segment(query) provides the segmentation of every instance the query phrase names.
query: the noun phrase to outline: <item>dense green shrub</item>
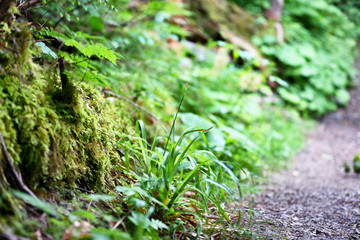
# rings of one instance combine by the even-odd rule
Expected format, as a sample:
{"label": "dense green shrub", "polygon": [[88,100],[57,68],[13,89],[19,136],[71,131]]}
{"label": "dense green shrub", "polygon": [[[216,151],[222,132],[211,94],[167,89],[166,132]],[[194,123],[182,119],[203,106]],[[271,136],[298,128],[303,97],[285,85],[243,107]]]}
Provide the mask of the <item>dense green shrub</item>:
{"label": "dense green shrub", "polygon": [[[271,31],[261,36],[257,36],[253,37],[253,43],[258,46],[263,54],[268,58],[275,62],[277,71],[276,74],[290,84],[287,88],[281,87],[276,89],[281,98],[295,106],[302,111],[309,112],[317,116],[336,109],[338,104],[346,105],[350,97],[346,89],[352,85],[352,81],[355,76],[355,71],[352,64],[356,55],[356,44],[355,39],[357,34],[355,25],[339,9],[323,0],[305,1],[292,0],[285,2],[281,21],[283,25],[285,33],[285,43],[279,44]],[[255,2],[252,7],[252,3],[242,3],[240,0],[239,4],[243,4],[244,7],[249,8],[260,5]],[[264,4],[264,0],[259,2]]]}
{"label": "dense green shrub", "polygon": [[360,2],[356,0],[328,0],[326,1],[334,5],[340,9],[348,16],[349,20],[353,22],[355,24],[356,28],[356,32],[359,37],[360,31]]}

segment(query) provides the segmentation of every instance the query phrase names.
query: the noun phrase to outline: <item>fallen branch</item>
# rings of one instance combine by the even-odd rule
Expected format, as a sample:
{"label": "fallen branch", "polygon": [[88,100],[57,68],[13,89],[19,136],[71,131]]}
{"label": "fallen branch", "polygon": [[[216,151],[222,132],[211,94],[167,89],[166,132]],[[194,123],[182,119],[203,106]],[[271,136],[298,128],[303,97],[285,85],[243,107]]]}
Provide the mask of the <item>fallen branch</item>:
{"label": "fallen branch", "polygon": [[0,133],[0,138],[2,151],[7,164],[7,167],[4,168],[9,170],[8,171],[4,171],[8,178],[9,183],[19,190],[20,190],[30,195],[36,199],[38,199],[34,193],[24,184],[20,173],[16,170],[12,162],[5,143],[1,130]]}
{"label": "fallen branch", "polygon": [[110,91],[104,90],[103,91],[103,92],[113,97],[118,98],[131,104],[137,108],[143,111],[149,115],[156,121],[160,124],[160,126],[164,129],[167,134],[168,132],[166,128],[162,122],[152,113],[148,110],[134,102],[126,98],[116,94]]}

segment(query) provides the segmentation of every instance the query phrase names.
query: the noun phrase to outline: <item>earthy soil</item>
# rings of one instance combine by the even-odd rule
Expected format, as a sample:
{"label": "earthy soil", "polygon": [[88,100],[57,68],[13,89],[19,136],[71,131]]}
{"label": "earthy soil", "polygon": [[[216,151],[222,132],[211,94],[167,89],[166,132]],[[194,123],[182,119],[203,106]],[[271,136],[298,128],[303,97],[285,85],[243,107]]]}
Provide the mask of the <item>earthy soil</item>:
{"label": "earthy soil", "polygon": [[[293,159],[289,170],[273,175],[261,195],[256,198],[252,207],[253,214],[252,223],[256,224],[251,227],[259,238],[279,239],[360,239],[360,175],[353,173],[352,166],[353,158],[356,153],[360,153],[360,76],[358,75],[356,83],[357,87],[351,91],[352,99],[348,106],[324,117],[318,124],[315,130],[308,133],[306,145],[302,152]],[[345,173],[343,163],[348,164],[351,168],[351,173]],[[360,71],[360,57],[355,64]],[[261,223],[265,221],[270,224]]]}

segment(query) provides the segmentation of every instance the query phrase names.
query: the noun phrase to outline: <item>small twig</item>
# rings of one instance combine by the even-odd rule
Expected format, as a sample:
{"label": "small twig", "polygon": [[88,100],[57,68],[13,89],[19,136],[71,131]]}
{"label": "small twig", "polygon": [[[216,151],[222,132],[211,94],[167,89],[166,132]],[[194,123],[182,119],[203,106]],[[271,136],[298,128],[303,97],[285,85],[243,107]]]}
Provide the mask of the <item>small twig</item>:
{"label": "small twig", "polygon": [[50,10],[48,10],[44,12],[41,16],[39,20],[47,14]]}
{"label": "small twig", "polygon": [[34,5],[35,5],[43,1],[44,0],[31,0],[31,1],[21,4],[18,6],[16,7],[21,11],[23,11]]}
{"label": "small twig", "polygon": [[65,44],[66,43],[62,42],[61,43],[57,49],[57,50],[61,50],[62,48]]}
{"label": "small twig", "polygon": [[[71,14],[74,10],[78,9],[79,5],[76,5],[75,7],[70,10],[66,12],[65,13],[60,19],[59,17],[58,21],[53,25],[54,30],[57,26],[57,25],[61,23],[66,17],[66,16],[65,14]],[[64,8],[65,4],[66,3],[62,4],[61,8]]]}
{"label": "small twig", "polygon": [[159,123],[161,127],[165,130],[166,133],[168,133],[167,129],[166,128],[162,122],[152,113],[148,110],[134,102],[126,98],[116,94],[110,91],[104,90],[103,91],[103,92],[110,95],[110,96],[118,98],[127,102],[131,104],[137,108],[141,110],[150,115],[153,119]]}
{"label": "small twig", "polygon": [[64,20],[62,19],[65,19],[65,14],[63,17],[59,18],[57,22],[53,25],[54,30],[60,22]]}
{"label": "small twig", "polygon": [[5,143],[1,130],[0,132],[0,138],[2,150],[4,156],[7,163],[8,167],[10,171],[8,172],[7,172],[12,179],[11,179],[14,185],[20,190],[30,195],[36,199],[38,199],[34,193],[24,184],[20,173],[16,170],[12,162]]}
{"label": "small twig", "polygon": [[126,217],[126,215],[120,219],[112,228],[112,230],[115,230],[122,222],[123,224],[123,222]]}
{"label": "small twig", "polygon": [[91,199],[88,205],[87,210],[88,211],[90,211],[91,206],[92,202],[92,201]]}
{"label": "small twig", "polygon": [[51,2],[55,0],[51,0],[49,1],[44,4],[40,6],[38,6],[24,10],[22,11],[29,11],[40,8],[44,7],[50,3]]}
{"label": "small twig", "polygon": [[50,20],[51,16],[48,16],[50,17],[46,19],[43,24],[40,25],[39,30],[35,31],[37,32],[44,27],[46,23]]}
{"label": "small twig", "polygon": [[125,232],[128,233],[126,226],[123,221],[121,224],[122,225]]}
{"label": "small twig", "polygon": [[[47,18],[43,24],[41,24],[38,22],[37,22],[39,26],[39,28],[34,32],[37,33],[41,30],[43,29],[44,25],[48,22],[49,18],[48,19]],[[39,22],[41,18],[46,15],[49,11],[48,9],[41,17],[40,16]]]}
{"label": "small twig", "polygon": [[106,206],[110,208],[117,217],[120,218],[120,216],[116,210],[107,202],[103,200],[100,201],[103,202]]}
{"label": "small twig", "polygon": [[11,48],[7,47],[1,42],[0,41],[0,46],[7,50],[17,54],[18,52],[15,50]]}
{"label": "small twig", "polygon": [[58,40],[56,39],[44,39],[42,40],[35,40],[35,42],[40,42],[53,41]]}
{"label": "small twig", "polygon": [[94,193],[91,189],[90,191],[80,187],[77,187],[77,189],[83,192],[88,193],[94,194]]}
{"label": "small twig", "polygon": [[214,238],[220,234],[220,232],[218,232],[212,235],[211,236],[210,238],[211,240],[216,239]]}

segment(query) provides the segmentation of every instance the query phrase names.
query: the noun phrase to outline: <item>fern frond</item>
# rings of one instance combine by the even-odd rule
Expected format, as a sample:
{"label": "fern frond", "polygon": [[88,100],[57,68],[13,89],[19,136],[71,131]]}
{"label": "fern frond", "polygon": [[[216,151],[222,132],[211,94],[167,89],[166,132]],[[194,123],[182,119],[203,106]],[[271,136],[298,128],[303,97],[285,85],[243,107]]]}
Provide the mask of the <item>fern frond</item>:
{"label": "fern frond", "polygon": [[94,39],[97,38],[87,34],[76,34],[71,37],[59,32],[56,31],[52,28],[43,28],[40,33],[41,35],[55,38],[63,42],[67,46],[75,47],[83,55],[88,58],[95,56],[101,59],[106,59],[116,65],[116,60],[122,58],[122,55],[109,48],[102,44],[98,43],[94,43],[93,41],[89,42],[85,39],[83,41],[79,41],[72,37],[75,36],[80,36],[86,38]]}

